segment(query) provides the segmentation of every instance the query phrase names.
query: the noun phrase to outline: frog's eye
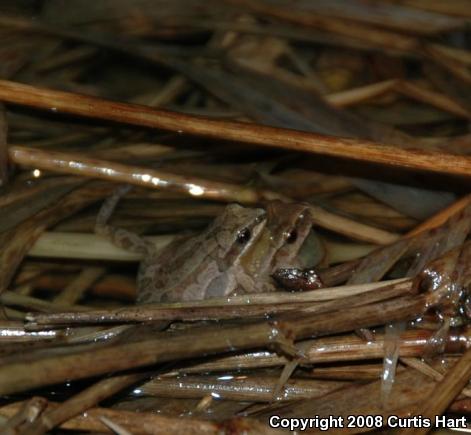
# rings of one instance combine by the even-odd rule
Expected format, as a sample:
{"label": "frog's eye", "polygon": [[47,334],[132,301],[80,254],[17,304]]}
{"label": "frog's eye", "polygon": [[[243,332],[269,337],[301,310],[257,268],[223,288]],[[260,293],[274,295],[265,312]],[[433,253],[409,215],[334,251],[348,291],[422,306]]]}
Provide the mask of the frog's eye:
{"label": "frog's eye", "polygon": [[246,243],[250,240],[251,236],[251,232],[250,229],[246,228],[239,230],[237,234],[237,242],[241,244],[245,244]]}
{"label": "frog's eye", "polygon": [[292,230],[286,233],[286,242],[289,244],[293,243],[297,240],[298,234],[296,229],[292,229]]}

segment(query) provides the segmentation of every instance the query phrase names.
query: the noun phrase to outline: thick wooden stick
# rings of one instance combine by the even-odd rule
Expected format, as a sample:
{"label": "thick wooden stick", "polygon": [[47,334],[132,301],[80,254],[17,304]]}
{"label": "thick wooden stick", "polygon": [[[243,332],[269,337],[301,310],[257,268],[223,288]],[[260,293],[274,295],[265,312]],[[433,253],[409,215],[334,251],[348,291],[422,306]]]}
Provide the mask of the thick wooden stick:
{"label": "thick wooden stick", "polygon": [[120,344],[71,354],[47,357],[34,361],[6,364],[0,367],[0,394],[8,394],[68,380],[81,379],[96,375],[150,365],[163,362],[223,352],[257,348],[273,345],[284,345],[287,336],[297,340],[313,336],[323,336],[400,320],[407,320],[422,314],[426,307],[426,299],[422,294],[412,297],[401,297],[385,302],[342,310],[340,316],[329,313],[318,315],[298,315],[281,319],[274,322],[259,322],[242,326],[224,325],[219,327],[217,335],[212,327],[186,331],[181,334],[172,334],[172,338],[164,334],[155,339],[131,343]]}
{"label": "thick wooden stick", "polygon": [[89,96],[51,90],[4,80],[0,82],[0,100],[11,103],[98,119],[104,119],[123,123],[167,130],[183,133],[272,147],[288,149],[393,166],[466,176],[471,175],[471,158],[466,156],[458,156],[426,150],[411,150],[379,144],[367,140],[330,137],[317,134],[240,122],[233,122],[217,120],[150,108],[145,106],[116,102]]}

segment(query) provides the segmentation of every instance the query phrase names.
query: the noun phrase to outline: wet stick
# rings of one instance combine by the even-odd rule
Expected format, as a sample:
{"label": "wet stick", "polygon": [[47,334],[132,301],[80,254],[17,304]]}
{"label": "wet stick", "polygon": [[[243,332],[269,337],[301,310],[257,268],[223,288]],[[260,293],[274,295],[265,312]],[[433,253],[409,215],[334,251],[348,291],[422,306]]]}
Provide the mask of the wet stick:
{"label": "wet stick", "polygon": [[426,298],[422,295],[412,297],[408,296],[396,298],[390,301],[342,310],[336,315],[329,313],[324,314],[284,316],[273,322],[266,321],[240,326],[220,326],[216,335],[212,327],[204,328],[194,328],[184,331],[180,334],[163,334],[158,338],[135,343],[120,344],[92,350],[86,350],[73,354],[48,357],[33,361],[7,364],[0,367],[0,394],[8,394],[46,385],[62,382],[66,380],[81,379],[96,375],[150,365],[158,363],[230,351],[258,348],[266,346],[275,346],[286,341],[286,336],[297,340],[313,336],[320,336],[349,331],[364,327],[368,327],[389,322],[412,319],[422,314],[426,308]]}
{"label": "wet stick", "polygon": [[144,374],[128,374],[104,379],[87,388],[64,402],[58,406],[51,409],[48,408],[41,416],[26,428],[23,429],[22,435],[39,435],[47,432],[96,405],[106,398],[109,397],[144,378]]}
{"label": "wet stick", "polygon": [[[137,396],[150,396],[176,398],[202,398],[211,394],[221,399],[254,402],[272,402],[273,394],[279,378],[264,376],[246,376],[240,377],[227,375],[229,376],[196,376],[158,377],[139,386],[136,393]],[[284,385],[277,399],[279,401],[287,401],[320,397],[330,392],[349,384],[344,382],[321,381],[308,379],[289,379]]]}
{"label": "wet stick", "polygon": [[[360,361],[385,357],[383,335],[375,335],[374,342],[367,342],[356,335],[346,335],[342,336],[320,338],[313,340],[298,342],[297,347],[301,349],[304,355],[303,364],[327,363],[345,361]],[[206,362],[181,368],[177,372],[186,373],[203,373],[213,371],[225,371],[277,366],[281,366],[289,361],[284,357],[267,351],[268,352],[254,352],[219,358]],[[433,331],[421,330],[410,330],[403,333],[400,338],[399,351],[401,358],[409,360],[423,355],[425,347],[433,335]],[[446,352],[454,353],[466,350],[467,332],[447,336],[447,343]],[[314,367],[315,376],[324,370],[329,371],[329,368]],[[378,364],[375,379],[380,378],[382,368]],[[348,378],[355,380],[355,376]]]}
{"label": "wet stick", "polygon": [[12,161],[22,165],[88,177],[155,188],[168,191],[188,194],[192,196],[227,201],[232,201],[244,203],[253,203],[263,199],[274,199],[281,197],[275,193],[268,193],[258,192],[253,189],[241,187],[237,185],[213,181],[195,177],[189,177],[156,170],[149,168],[133,166],[94,158],[76,154],[42,150],[19,146],[12,146],[9,150],[9,156]]}
{"label": "wet stick", "polygon": [[[265,200],[279,199],[285,201],[290,199],[273,191],[252,189],[234,184],[217,182],[199,177],[191,177],[154,170],[150,168],[133,166],[89,157],[78,154],[46,151],[20,146],[12,146],[9,150],[10,159],[17,164],[48,170],[123,183],[127,183],[165,191],[184,193],[191,197],[203,198],[224,201],[252,204]],[[334,214],[316,206],[312,206],[313,218],[313,223],[356,239],[378,244],[385,244],[390,243],[400,237],[396,234],[383,230]]]}
{"label": "wet stick", "polygon": [[[306,308],[303,304],[333,301],[343,302],[345,298],[350,297],[349,304],[356,305],[352,299],[356,296],[375,293],[385,293],[385,299],[411,293],[412,281],[407,278],[376,283],[335,287],[297,293],[288,293],[280,292],[233,296],[229,298],[215,298],[207,300],[165,304],[147,305],[106,310],[83,313],[67,312],[44,314],[29,313],[27,317],[29,321],[37,325],[46,324],[64,324],[68,325],[84,323],[127,322],[137,322],[157,320],[191,320],[233,318],[242,315],[262,315],[287,309]],[[332,304],[331,311],[336,309],[337,304]],[[367,300],[363,303],[373,302],[375,300]]]}
{"label": "wet stick", "polygon": [[262,146],[268,146],[350,159],[412,169],[467,176],[471,173],[471,158],[424,150],[417,151],[380,144],[368,140],[340,138],[294,130],[271,127],[248,123],[223,121],[162,110],[132,104],[120,103],[94,97],[52,90],[4,80],[0,82],[0,101],[98,119],[103,119],[130,124],[173,131],[181,133],[235,141]]}

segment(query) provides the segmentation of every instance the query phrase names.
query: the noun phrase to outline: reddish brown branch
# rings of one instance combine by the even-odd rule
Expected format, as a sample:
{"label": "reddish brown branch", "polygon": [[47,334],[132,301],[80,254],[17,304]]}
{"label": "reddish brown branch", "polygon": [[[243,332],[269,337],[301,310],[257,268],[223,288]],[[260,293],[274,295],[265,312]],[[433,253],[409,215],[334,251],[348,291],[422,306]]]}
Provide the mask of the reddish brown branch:
{"label": "reddish brown branch", "polygon": [[235,141],[257,145],[288,149],[387,165],[467,176],[471,173],[471,158],[426,150],[413,150],[384,145],[365,140],[332,137],[311,133],[246,123],[217,120],[150,108],[145,106],[116,102],[89,96],[51,90],[3,80],[0,84],[0,100],[6,102],[93,118],[109,120],[129,124],[174,131],[182,133]]}

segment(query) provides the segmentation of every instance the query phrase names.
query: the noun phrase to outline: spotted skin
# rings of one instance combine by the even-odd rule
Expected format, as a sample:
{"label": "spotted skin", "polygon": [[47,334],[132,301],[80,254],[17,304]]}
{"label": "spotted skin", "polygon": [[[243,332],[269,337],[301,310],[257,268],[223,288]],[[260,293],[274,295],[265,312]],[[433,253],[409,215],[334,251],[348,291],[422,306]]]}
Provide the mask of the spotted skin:
{"label": "spotted skin", "polygon": [[112,241],[115,245],[142,255],[137,280],[138,293],[137,303],[179,302],[229,296],[234,294],[276,291],[275,282],[270,276],[276,268],[295,266],[297,253],[311,228],[310,217],[306,207],[298,204],[271,203],[265,209],[244,207],[231,203],[201,234],[177,238],[161,250],[157,251],[154,245],[143,237],[129,231],[111,226],[108,222],[120,198],[129,191],[129,187],[122,187],[117,190],[114,195],[105,201],[97,217],[96,232]]}
{"label": "spotted skin", "polygon": [[[98,214],[95,229],[96,233],[111,240],[114,245],[143,255],[138,274],[137,283],[138,290],[137,303],[146,303],[169,302],[205,299],[209,297],[221,297],[234,293],[239,286],[249,291],[254,291],[254,283],[250,280],[238,259],[256,240],[265,225],[265,213],[264,209],[247,208],[234,204],[228,205],[222,214],[215,219],[204,232],[198,235],[176,239],[161,250],[157,251],[152,243],[140,236],[127,230],[110,226],[108,222],[120,198],[130,190],[128,186],[120,188],[109,198],[104,203]],[[247,240],[241,240],[240,235],[247,231],[251,234]],[[239,281],[245,284],[240,285]]]}

